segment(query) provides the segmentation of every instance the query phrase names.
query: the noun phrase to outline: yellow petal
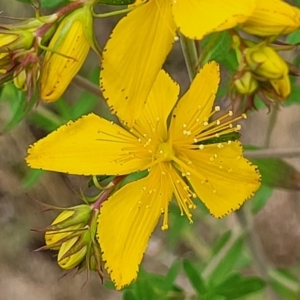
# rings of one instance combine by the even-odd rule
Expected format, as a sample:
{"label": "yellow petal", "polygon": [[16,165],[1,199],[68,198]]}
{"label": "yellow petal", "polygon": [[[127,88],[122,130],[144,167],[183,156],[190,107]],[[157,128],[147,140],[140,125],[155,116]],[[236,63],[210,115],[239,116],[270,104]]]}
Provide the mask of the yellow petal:
{"label": "yellow petal", "polygon": [[225,30],[234,27],[238,24],[243,22],[252,14],[254,7],[254,0],[245,0],[241,1],[233,0],[177,0],[173,2],[173,13],[176,25],[184,35],[192,39],[202,39],[204,35],[206,35],[212,32]]}
{"label": "yellow petal", "polygon": [[277,35],[287,34],[292,32],[296,30],[300,27],[300,11],[296,6],[292,6],[285,2],[280,0],[266,0],[262,1],[257,1],[256,7],[252,15],[245,23],[241,25],[241,29],[251,34],[262,36]]}
{"label": "yellow petal", "polygon": [[166,141],[167,137],[167,119],[177,100],[179,92],[179,85],[174,81],[171,78],[165,71],[161,70],[158,75],[151,90],[144,109],[142,113],[136,122],[135,126],[142,134],[146,133],[148,137],[149,136],[161,142]]}
{"label": "yellow petal", "polygon": [[103,93],[113,111],[117,114],[119,118],[132,127],[134,121],[141,112],[143,108],[155,79],[163,64],[173,44],[175,35],[175,26],[171,12],[171,5],[169,1],[161,0],[155,0],[147,3],[135,9],[122,19],[115,28],[104,50],[102,64],[100,83]]}
{"label": "yellow petal", "polygon": [[[144,166],[151,162],[151,157],[148,159],[148,153],[138,141],[135,137],[118,125],[108,121],[93,114],[90,114],[81,118],[74,122],[72,121],[60,127],[60,128],[34,144],[28,151],[27,163],[32,168],[82,175],[89,175],[106,174],[113,175],[126,174],[140,170]],[[134,151],[138,151],[136,155]]]}
{"label": "yellow petal", "polygon": [[222,217],[240,208],[244,201],[251,197],[260,186],[260,175],[256,170],[256,166],[252,165],[249,161],[242,156],[242,148],[240,142],[236,141],[229,144],[222,142],[223,148],[217,146],[217,144],[205,145],[204,149],[200,150],[189,150],[184,152],[184,156],[190,160],[194,169],[197,170],[197,174],[191,171],[190,181],[194,190],[200,199],[206,206],[212,215],[218,218]]}
{"label": "yellow petal", "polygon": [[199,134],[204,129],[203,123],[207,121],[211,113],[220,78],[219,73],[219,65],[215,62],[210,62],[205,65],[196,76],[189,89],[179,102],[172,114],[172,119],[170,129],[171,138],[174,144],[179,142],[189,143],[193,144],[195,135]]}
{"label": "yellow petal", "polygon": [[167,211],[166,208],[171,198],[171,189],[169,181],[163,178],[159,166],[150,171],[149,175],[146,178],[130,183],[118,191],[104,203],[100,210],[98,226],[98,240],[101,246],[103,253],[102,257],[105,262],[105,266],[117,289],[120,289],[126,285],[130,284],[137,276],[138,269],[145,251],[147,247],[149,238],[158,222],[162,210]]}

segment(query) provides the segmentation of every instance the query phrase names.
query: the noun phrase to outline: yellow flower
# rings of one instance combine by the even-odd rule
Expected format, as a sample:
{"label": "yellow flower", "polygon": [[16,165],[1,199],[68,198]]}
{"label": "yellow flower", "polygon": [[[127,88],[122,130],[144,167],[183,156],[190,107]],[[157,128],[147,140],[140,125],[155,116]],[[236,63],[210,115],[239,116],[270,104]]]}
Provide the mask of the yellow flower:
{"label": "yellow flower", "polygon": [[289,4],[284,1],[280,0],[260,0],[256,1],[255,9],[252,15],[241,25],[241,29],[251,34],[261,36],[282,35],[290,33],[297,30],[300,26],[300,10],[296,7]]}
{"label": "yellow flower", "polygon": [[138,6],[117,24],[103,52],[102,69],[100,76],[100,83],[103,93],[109,104],[120,119],[127,122],[129,126],[133,125],[134,119],[141,112],[156,77],[173,45],[176,35],[177,28],[187,37],[193,39],[202,39],[204,35],[217,31],[225,30],[245,21],[251,14],[254,8],[254,0],[245,0],[241,1],[231,0],[216,0],[212,1],[202,0],[150,0],[144,4]]}
{"label": "yellow flower", "polygon": [[41,71],[40,92],[40,96],[44,101],[51,102],[58,100],[66,89],[83,64],[93,43],[90,37],[93,33],[93,24],[90,6],[85,6],[75,10],[64,18],[59,25],[48,47],[49,49],[46,54],[43,63]]}
{"label": "yellow flower", "polygon": [[239,141],[211,142],[216,138],[239,130],[239,125],[234,126],[229,119],[231,112],[211,122],[208,120],[219,110],[218,106],[211,112],[219,82],[219,68],[215,62],[210,62],[199,72],[188,90],[174,109],[179,92],[179,86],[163,71],[159,72],[144,109],[132,127],[128,130],[93,114],[89,114],[74,122],[70,122],[36,143],[28,151],[27,163],[29,167],[75,174],[93,175],[102,174],[119,175],[148,170],[148,175],[142,179],[129,183],[112,195],[101,207],[98,223],[98,237],[106,267],[118,290],[135,279],[150,236],[163,214],[162,229],[168,229],[168,206],[173,194],[178,203],[181,214],[185,214],[192,223],[192,216],[190,210],[195,208],[198,196],[214,217],[222,217],[239,208],[260,186],[260,177],[255,167],[243,157],[243,151]]}

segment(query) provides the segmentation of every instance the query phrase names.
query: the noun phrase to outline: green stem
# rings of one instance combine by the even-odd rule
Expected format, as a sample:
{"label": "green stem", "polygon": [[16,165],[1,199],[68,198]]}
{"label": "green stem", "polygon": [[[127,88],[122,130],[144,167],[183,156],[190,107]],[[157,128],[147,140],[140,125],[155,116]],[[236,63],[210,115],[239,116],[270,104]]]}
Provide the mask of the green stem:
{"label": "green stem", "polygon": [[89,92],[94,95],[98,97],[100,101],[102,101],[106,103],[102,96],[99,86],[94,84],[85,78],[79,75],[77,75],[73,78],[72,83],[73,83]]}
{"label": "green stem", "polygon": [[185,37],[181,34],[180,35],[180,41],[183,54],[185,60],[188,73],[190,81],[192,81],[196,75],[197,72],[198,56],[194,40],[191,40]]}
{"label": "green stem", "polygon": [[126,8],[128,9],[124,9],[111,12],[99,14],[93,13],[93,17],[98,18],[102,18],[114,16],[120,14],[126,13],[132,11],[133,8]]}
{"label": "green stem", "polygon": [[271,140],[271,137],[275,126],[277,121],[278,115],[278,109],[272,109],[270,113],[270,116],[268,125],[267,132],[264,145],[265,148],[269,148]]}
{"label": "green stem", "polygon": [[202,273],[202,277],[205,279],[209,279],[211,276],[219,266],[221,262],[226,256],[228,252],[232,247],[237,240],[242,236],[242,232],[240,231],[238,232],[233,232],[233,233],[229,239],[224,247],[211,259],[209,263],[206,267]]}
{"label": "green stem", "polygon": [[[236,213],[237,218],[242,228],[246,233],[245,237],[245,241],[252,258],[254,266],[260,276],[268,283],[270,273],[272,269],[272,266],[263,253],[263,250],[260,242],[253,228],[252,219],[250,215],[245,211],[246,207],[244,206],[238,211]],[[268,286],[266,290],[268,297],[267,299],[274,300],[279,300],[281,299],[272,288]]]}
{"label": "green stem", "polygon": [[245,150],[244,155],[248,158],[284,158],[299,157],[300,155],[300,147],[296,147],[294,148],[283,148],[269,149],[249,150]]}

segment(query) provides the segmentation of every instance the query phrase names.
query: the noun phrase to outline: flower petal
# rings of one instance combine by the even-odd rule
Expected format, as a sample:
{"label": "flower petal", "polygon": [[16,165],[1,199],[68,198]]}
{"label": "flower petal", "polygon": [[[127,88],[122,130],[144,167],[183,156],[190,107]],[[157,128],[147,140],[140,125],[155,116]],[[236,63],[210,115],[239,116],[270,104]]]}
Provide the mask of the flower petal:
{"label": "flower petal", "polygon": [[112,109],[118,116],[122,120],[131,127],[134,121],[138,116],[143,108],[155,79],[171,48],[174,41],[175,33],[175,26],[171,12],[171,5],[169,1],[161,0],[154,0],[138,7],[131,12],[118,23],[113,32],[110,39],[107,43],[103,53],[102,70],[100,76],[100,84],[104,95]]}
{"label": "flower petal", "polygon": [[159,220],[162,210],[166,211],[165,209],[171,199],[171,189],[169,181],[164,178],[159,166],[151,170],[148,176],[140,180],[130,183],[118,191],[104,203],[100,210],[98,226],[98,240],[101,246],[103,252],[102,257],[106,262],[105,266],[117,289],[120,289],[134,280],[137,276],[138,268],[148,244],[148,240]]}
{"label": "flower petal", "polygon": [[178,142],[193,143],[195,135],[199,134],[203,129],[203,122],[207,121],[211,113],[220,78],[219,73],[219,65],[213,61],[205,65],[196,76],[186,94],[182,97],[174,110],[170,128],[170,135],[174,143]]}
{"label": "flower petal", "polygon": [[168,117],[176,102],[178,98],[179,92],[179,85],[174,81],[171,78],[165,71],[161,70],[158,75],[151,90],[144,109],[142,113],[136,122],[135,128],[136,126],[142,134],[146,133],[147,135],[152,137],[152,139],[156,139],[160,142],[166,141],[167,137],[167,121]]}
{"label": "flower petal", "polygon": [[245,0],[241,1],[233,0],[177,0],[173,2],[172,8],[176,25],[185,36],[192,39],[202,39],[204,35],[206,35],[212,32],[225,30],[234,27],[238,24],[243,22],[252,14],[254,7],[254,0]]}
{"label": "flower petal", "polygon": [[253,13],[241,27],[245,31],[251,34],[262,36],[277,35],[281,35],[290,33],[297,30],[300,26],[300,11],[298,8],[280,0],[266,0],[262,1],[257,1],[256,7]]}
{"label": "flower petal", "polygon": [[[145,149],[139,143],[135,137],[118,125],[108,121],[93,114],[90,114],[81,118],[74,122],[72,121],[61,127],[36,143],[29,148],[26,160],[30,167],[40,169],[82,175],[93,175],[104,174],[115,175],[126,174],[140,170],[145,165],[151,161]],[[135,149],[140,156],[135,155]]]}
{"label": "flower petal", "polygon": [[242,148],[240,142],[236,141],[229,144],[225,143],[222,144],[223,148],[217,146],[217,144],[206,145],[203,150],[188,150],[183,153],[192,163],[194,170],[198,170],[197,173],[191,170],[190,181],[195,192],[208,209],[212,215],[218,218],[226,215],[235,210],[239,209],[245,200],[251,197],[256,190],[260,187],[260,176],[256,169],[256,166],[252,165],[249,161],[242,156]]}

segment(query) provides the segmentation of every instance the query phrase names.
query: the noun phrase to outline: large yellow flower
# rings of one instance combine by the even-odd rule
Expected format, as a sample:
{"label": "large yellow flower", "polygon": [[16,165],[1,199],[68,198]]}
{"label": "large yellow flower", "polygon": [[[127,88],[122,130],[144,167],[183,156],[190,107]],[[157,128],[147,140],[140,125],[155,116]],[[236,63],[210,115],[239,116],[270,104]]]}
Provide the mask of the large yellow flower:
{"label": "large yellow flower", "polygon": [[118,125],[93,114],[83,117],[75,122],[70,122],[36,143],[29,150],[27,161],[30,167],[76,174],[93,175],[102,174],[119,175],[148,170],[147,176],[139,180],[129,183],[112,195],[101,207],[98,228],[98,236],[108,271],[117,288],[121,288],[135,279],[150,236],[162,215],[162,229],[168,229],[168,207],[173,195],[177,201],[181,212],[186,215],[192,222],[190,210],[196,207],[197,196],[204,203],[212,215],[219,218],[239,208],[260,186],[260,177],[255,167],[243,157],[241,143],[236,141],[214,143],[210,140],[225,134],[239,130],[239,125],[234,126],[228,119],[232,112],[209,123],[210,117],[219,110],[218,106],[211,112],[219,82],[219,70],[216,62],[210,62],[198,73],[190,88],[175,107],[180,87],[163,71],[159,72],[142,113],[131,128],[127,130]]}
{"label": "large yellow flower", "polygon": [[174,43],[177,28],[189,39],[202,39],[206,34],[231,28],[245,21],[251,14],[254,8],[254,0],[245,0],[241,1],[233,0],[149,0],[132,11],[117,24],[103,52],[102,69],[100,76],[100,84],[105,98],[121,120],[126,120],[129,126],[133,125],[134,119],[141,111],[145,103],[154,81]]}

